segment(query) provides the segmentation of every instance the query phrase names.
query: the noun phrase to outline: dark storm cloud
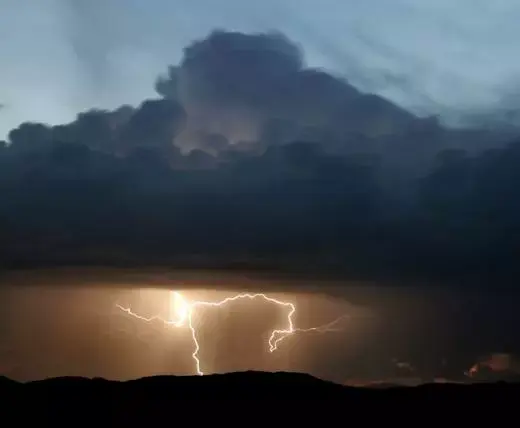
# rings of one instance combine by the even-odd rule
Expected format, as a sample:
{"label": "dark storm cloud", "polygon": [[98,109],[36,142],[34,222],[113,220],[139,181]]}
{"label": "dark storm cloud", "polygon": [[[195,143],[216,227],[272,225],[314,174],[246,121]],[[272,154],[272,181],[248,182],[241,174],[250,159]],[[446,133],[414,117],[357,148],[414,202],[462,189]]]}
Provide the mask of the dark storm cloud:
{"label": "dark storm cloud", "polygon": [[170,81],[162,79],[158,81],[157,88],[165,95],[178,94],[184,102],[211,102],[219,105],[234,104],[260,107],[273,105],[279,83],[299,72],[303,67],[303,56],[301,50],[284,36],[279,34],[254,35],[221,31],[215,31],[209,37],[195,42],[184,49],[184,56],[178,68],[169,70]]}
{"label": "dark storm cloud", "polygon": [[50,126],[37,123],[24,123],[11,131],[8,136],[12,151],[38,151],[57,143],[72,143],[86,146],[91,149],[115,155],[126,155],[138,148],[145,148],[157,150],[161,153],[165,151],[171,152],[175,150],[173,143],[175,136],[182,130],[185,119],[185,112],[181,105],[172,100],[162,99],[151,99],[143,102],[136,108],[128,106],[123,106],[113,111],[97,110],[91,110],[78,114],[76,120],[66,125]]}
{"label": "dark storm cloud", "polygon": [[337,138],[356,133],[389,133],[405,129],[413,124],[414,116],[378,96],[363,94],[347,82],[321,70],[306,67],[301,48],[282,34],[245,34],[233,32],[215,31],[206,38],[194,42],[184,49],[184,57],[178,66],[171,66],[166,75],[157,80],[156,89],[164,97],[179,100],[193,117],[206,117],[206,123],[194,124],[211,132],[216,131],[214,122],[218,122],[219,131],[233,142],[245,137],[253,140],[260,137],[263,128],[273,121],[284,121],[291,130],[283,139],[302,137],[310,128],[321,134],[332,134]]}
{"label": "dark storm cloud", "polygon": [[513,283],[520,273],[513,257],[520,245],[516,232],[520,216],[516,186],[520,153],[517,144],[503,145],[511,134],[445,129],[433,119],[420,119],[378,96],[362,93],[347,82],[320,70],[307,68],[300,48],[281,34],[246,34],[218,31],[188,46],[180,63],[158,80],[156,87],[162,97],[143,101],[138,107],[123,106],[115,110],[92,110],[79,114],[74,122],[57,126],[26,122],[10,132],[8,146],[0,149],[0,182],[3,198],[0,206],[1,258],[4,267],[55,264],[160,264],[221,265],[243,262],[288,268],[303,268],[336,273],[352,278],[391,279],[424,278],[476,286],[500,279],[499,285]]}

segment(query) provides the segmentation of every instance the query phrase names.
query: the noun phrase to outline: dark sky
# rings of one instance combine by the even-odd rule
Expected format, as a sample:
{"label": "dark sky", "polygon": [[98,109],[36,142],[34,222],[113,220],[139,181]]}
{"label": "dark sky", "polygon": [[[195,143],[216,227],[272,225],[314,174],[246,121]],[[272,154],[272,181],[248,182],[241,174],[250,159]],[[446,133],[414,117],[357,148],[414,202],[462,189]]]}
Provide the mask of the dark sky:
{"label": "dark sky", "polygon": [[[331,339],[330,360],[307,344],[284,364],[341,381],[360,376],[396,376],[392,371],[406,362],[421,371],[415,376],[460,375],[480,358],[496,353],[518,354],[518,265],[515,257],[520,247],[520,208],[518,194],[520,147],[513,116],[507,124],[457,129],[444,126],[434,117],[422,117],[337,75],[310,66],[301,44],[281,32],[257,33],[219,30],[203,33],[187,42],[178,61],[164,60],[162,71],[148,85],[156,93],[132,106],[85,110],[67,124],[25,122],[9,131],[6,142],[0,145],[0,258],[7,337],[5,367],[16,360],[25,361],[17,376],[25,378],[65,372],[96,373],[105,357],[113,360],[117,346],[138,347],[124,353],[141,359],[122,373],[105,375],[126,378],[154,367],[136,342],[114,343],[106,323],[112,322],[113,297],[106,289],[96,297],[74,296],[84,273],[80,272],[68,281],[68,291],[49,292],[49,281],[22,298],[16,295],[19,285],[10,275],[15,271],[27,286],[42,282],[40,268],[129,268],[149,272],[166,268],[180,276],[174,286],[184,289],[189,267],[191,288],[229,290],[228,279],[215,282],[216,271],[230,275],[236,291],[255,286],[240,282],[239,269],[268,278],[253,291],[272,289],[292,296],[311,284],[311,292],[335,296],[338,303],[365,307],[375,315],[368,324],[346,330],[342,340]],[[121,277],[95,275],[89,285],[106,282],[111,291],[127,286]],[[271,316],[252,317],[252,330],[266,331]],[[90,63],[100,53],[90,46],[80,56]],[[29,324],[41,329],[37,340],[29,339]],[[146,275],[131,285],[137,289],[151,284]],[[79,317],[70,313],[99,307],[105,309]],[[28,366],[43,351],[42,370]],[[91,342],[105,340],[108,348],[95,351]],[[61,322],[74,318],[78,324],[62,329]],[[28,92],[25,98],[30,105],[39,94]],[[265,367],[263,360],[251,359],[251,365]],[[325,288],[325,281],[335,280],[334,288]],[[328,312],[317,303],[316,313]],[[370,282],[372,288],[352,287]],[[48,351],[55,343],[58,354]]]}

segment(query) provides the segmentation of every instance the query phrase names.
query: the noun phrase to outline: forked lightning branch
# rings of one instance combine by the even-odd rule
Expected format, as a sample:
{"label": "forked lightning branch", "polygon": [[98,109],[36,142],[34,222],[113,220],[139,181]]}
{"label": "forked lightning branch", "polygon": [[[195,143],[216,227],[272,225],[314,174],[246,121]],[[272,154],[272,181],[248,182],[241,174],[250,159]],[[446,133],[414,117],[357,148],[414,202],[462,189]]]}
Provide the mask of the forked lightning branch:
{"label": "forked lightning branch", "polygon": [[194,323],[193,319],[197,309],[212,307],[216,309],[225,305],[244,299],[261,301],[267,304],[273,304],[278,306],[286,312],[286,324],[285,328],[272,330],[267,344],[270,354],[277,350],[280,343],[287,337],[296,333],[316,332],[321,333],[337,331],[342,330],[338,326],[340,322],[348,316],[342,316],[327,324],[319,326],[307,328],[299,328],[294,325],[293,317],[296,312],[296,307],[293,303],[279,300],[262,293],[243,293],[227,297],[219,301],[188,301],[180,292],[174,291],[170,291],[170,300],[172,319],[167,319],[160,316],[145,317],[133,311],[130,307],[125,307],[116,303],[117,308],[132,317],[147,323],[154,322],[160,322],[167,326],[178,328],[187,328],[190,330],[194,348],[192,354],[197,375],[203,375],[202,363],[199,357],[199,353],[201,345],[199,341],[199,335]]}

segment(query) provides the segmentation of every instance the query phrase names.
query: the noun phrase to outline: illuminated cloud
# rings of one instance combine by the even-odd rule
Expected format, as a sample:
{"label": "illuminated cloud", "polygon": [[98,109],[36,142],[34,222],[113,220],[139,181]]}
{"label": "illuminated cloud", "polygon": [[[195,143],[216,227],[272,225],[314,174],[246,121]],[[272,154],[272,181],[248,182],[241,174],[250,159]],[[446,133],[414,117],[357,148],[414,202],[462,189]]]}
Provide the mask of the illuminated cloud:
{"label": "illuminated cloud", "polygon": [[192,357],[195,365],[195,370],[198,375],[203,375],[204,372],[202,368],[203,364],[199,356],[199,352],[202,345],[199,341],[199,334],[194,319],[197,314],[197,310],[205,308],[218,308],[243,300],[257,300],[276,305],[287,311],[286,320],[286,325],[281,329],[273,329],[268,340],[269,353],[276,351],[283,340],[289,336],[298,333],[307,333],[311,332],[324,333],[328,332],[341,331],[341,327],[340,322],[347,318],[347,315],[342,316],[326,324],[320,326],[305,328],[295,327],[293,317],[296,313],[296,307],[293,303],[279,300],[262,293],[245,293],[235,294],[218,301],[189,301],[179,292],[173,290],[170,294],[170,314],[168,318],[163,318],[158,315],[150,317],[145,317],[135,312],[130,308],[117,304],[117,308],[134,318],[147,323],[157,321],[162,323],[166,326],[177,327],[186,327],[190,330],[193,341],[194,349],[192,353]]}
{"label": "illuminated cloud", "polygon": [[520,359],[514,355],[506,353],[496,353],[482,358],[478,361],[468,370],[467,375],[471,378],[479,379],[495,375],[520,375]]}

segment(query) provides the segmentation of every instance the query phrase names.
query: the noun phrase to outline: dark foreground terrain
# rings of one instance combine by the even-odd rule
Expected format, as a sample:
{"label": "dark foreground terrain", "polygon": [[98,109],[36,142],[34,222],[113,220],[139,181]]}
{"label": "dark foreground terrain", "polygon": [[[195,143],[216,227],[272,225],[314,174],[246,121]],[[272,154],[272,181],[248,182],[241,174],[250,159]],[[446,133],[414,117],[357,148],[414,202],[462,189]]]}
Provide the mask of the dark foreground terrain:
{"label": "dark foreground terrain", "polygon": [[277,426],[285,421],[312,423],[307,419],[313,413],[322,423],[333,418],[335,423],[345,422],[386,423],[398,421],[417,425],[438,420],[449,421],[455,416],[465,422],[476,421],[487,415],[495,422],[502,418],[516,413],[520,397],[520,384],[506,383],[464,385],[460,384],[434,384],[415,387],[365,388],[348,387],[320,380],[308,375],[292,373],[273,373],[248,372],[198,377],[180,377],[160,376],[123,382],[81,378],[57,378],[25,383],[20,383],[0,377],[0,410],[4,419],[11,422],[1,426],[17,426],[23,423],[48,423],[61,426],[105,425],[130,427],[135,426],[163,426],[173,427],[186,423],[196,426],[203,424],[267,424]]}

